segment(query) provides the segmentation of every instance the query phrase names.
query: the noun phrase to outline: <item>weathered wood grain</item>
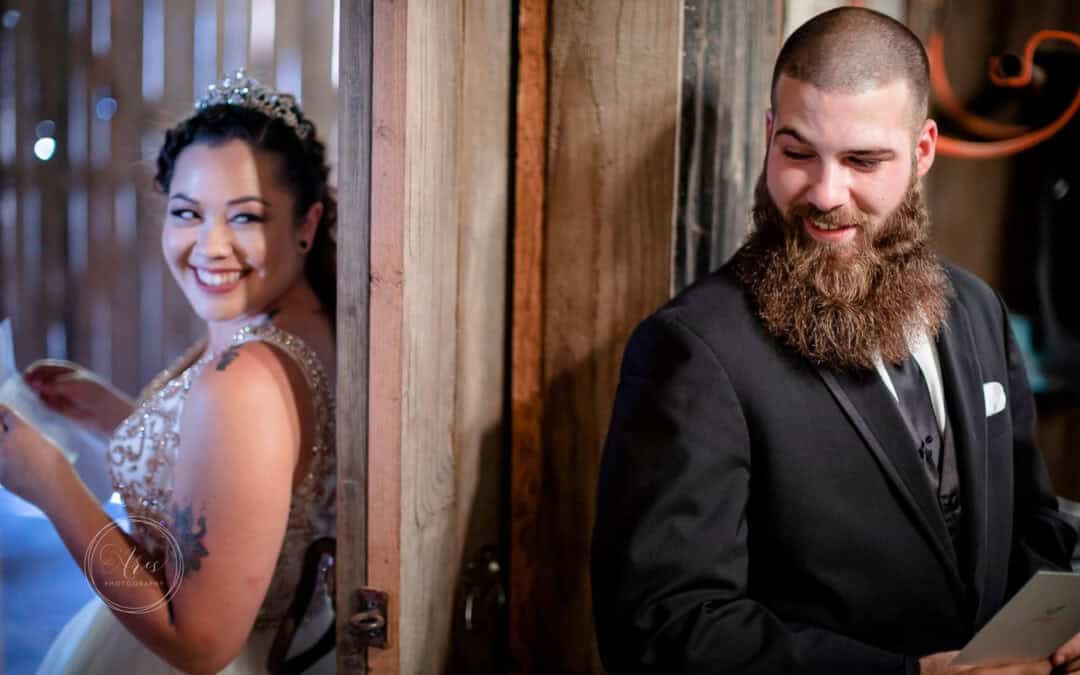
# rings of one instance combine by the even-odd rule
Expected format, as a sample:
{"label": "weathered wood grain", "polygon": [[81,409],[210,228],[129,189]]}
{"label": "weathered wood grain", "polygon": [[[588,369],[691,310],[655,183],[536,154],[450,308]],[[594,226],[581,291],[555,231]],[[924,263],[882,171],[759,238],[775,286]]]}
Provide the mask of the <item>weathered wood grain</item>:
{"label": "weathered wood grain", "polygon": [[515,399],[515,441],[528,451],[529,436],[518,437],[517,414],[541,408],[541,455],[514,456],[514,547],[524,547],[524,565],[514,565],[512,574],[526,573],[526,580],[514,579],[512,618],[533,614],[523,625],[513,625],[516,672],[602,672],[594,644],[588,563],[600,450],[608,423],[622,349],[634,325],[670,293],[675,171],[675,130],[678,105],[682,2],[601,1],[589,3],[552,2],[550,18],[546,136],[543,241],[539,264],[541,272],[540,402]]}
{"label": "weathered wood grain", "polygon": [[536,527],[540,487],[543,476],[543,398],[542,385],[543,283],[545,196],[546,190],[549,0],[521,0],[519,4],[515,138],[513,301],[512,322],[510,540],[509,636],[511,657],[516,672],[531,659],[530,654],[535,645],[536,624],[532,604],[540,553]]}
{"label": "weathered wood grain", "polygon": [[406,25],[408,2],[375,1],[374,5],[373,47],[372,136],[371,326],[370,415],[368,567],[370,585],[390,594],[390,641],[386,650],[369,650],[369,667],[373,673],[395,675],[400,672],[401,650],[399,627],[401,619],[401,480],[402,330],[405,206],[405,141]]}
{"label": "weathered wood grain", "polygon": [[341,72],[338,116],[340,153],[338,158],[339,194],[337,314],[337,540],[336,571],[338,672],[366,673],[366,651],[357,649],[347,624],[352,612],[352,592],[367,583],[368,468],[369,444],[368,404],[370,293],[372,74],[372,2],[364,0],[341,4]]}
{"label": "weathered wood grain", "polygon": [[773,62],[779,47],[782,11],[781,2],[732,3],[721,0],[686,0],[678,166],[678,205],[676,219],[675,278],[677,288],[682,288],[727,261],[749,231],[754,184],[763,166],[766,142],[764,120],[769,104],[769,91]]}

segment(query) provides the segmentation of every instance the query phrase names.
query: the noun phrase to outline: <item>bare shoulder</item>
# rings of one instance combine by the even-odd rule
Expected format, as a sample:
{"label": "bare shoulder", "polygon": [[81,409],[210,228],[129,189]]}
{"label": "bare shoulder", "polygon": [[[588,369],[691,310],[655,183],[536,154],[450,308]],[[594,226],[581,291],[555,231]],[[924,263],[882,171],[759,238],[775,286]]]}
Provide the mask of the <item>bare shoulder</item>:
{"label": "bare shoulder", "polygon": [[185,406],[183,424],[184,432],[204,433],[215,428],[248,429],[248,435],[263,437],[267,434],[281,434],[297,425],[297,420],[302,413],[297,406],[298,395],[302,397],[303,379],[298,367],[289,357],[273,346],[259,341],[230,346],[199,372],[192,384]]}

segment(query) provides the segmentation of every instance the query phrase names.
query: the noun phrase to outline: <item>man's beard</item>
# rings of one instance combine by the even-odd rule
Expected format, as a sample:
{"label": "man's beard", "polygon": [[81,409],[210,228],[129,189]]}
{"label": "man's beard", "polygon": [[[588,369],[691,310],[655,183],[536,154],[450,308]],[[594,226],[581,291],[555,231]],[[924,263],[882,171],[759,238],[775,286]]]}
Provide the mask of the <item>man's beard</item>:
{"label": "man's beard", "polygon": [[853,240],[839,246],[814,240],[804,231],[804,216],[822,223],[852,224],[851,214],[824,213],[806,204],[793,207],[789,220],[782,215],[768,191],[763,172],[757,183],[753,212],[754,230],[735,256],[735,271],[754,296],[759,314],[767,330],[816,365],[842,370],[873,368],[876,355],[887,363],[898,363],[909,355],[909,338],[923,330],[932,341],[937,336],[946,314],[950,285],[930,245],[929,218],[918,182],[913,180],[900,206],[876,227],[868,227],[862,214]]}

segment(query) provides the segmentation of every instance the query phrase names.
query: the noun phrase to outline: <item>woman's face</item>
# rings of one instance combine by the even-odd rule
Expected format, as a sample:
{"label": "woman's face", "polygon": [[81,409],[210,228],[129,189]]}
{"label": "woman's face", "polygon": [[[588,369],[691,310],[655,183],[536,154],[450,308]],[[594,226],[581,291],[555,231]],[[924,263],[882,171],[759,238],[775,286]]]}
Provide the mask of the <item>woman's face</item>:
{"label": "woman's face", "polygon": [[197,315],[209,322],[230,322],[252,318],[269,310],[303,275],[304,256],[299,243],[318,220],[315,205],[299,227],[294,214],[294,196],[280,179],[280,156],[255,149],[245,141],[233,140],[214,146],[198,143],[188,146],[177,157],[169,190],[161,245],[167,264]]}

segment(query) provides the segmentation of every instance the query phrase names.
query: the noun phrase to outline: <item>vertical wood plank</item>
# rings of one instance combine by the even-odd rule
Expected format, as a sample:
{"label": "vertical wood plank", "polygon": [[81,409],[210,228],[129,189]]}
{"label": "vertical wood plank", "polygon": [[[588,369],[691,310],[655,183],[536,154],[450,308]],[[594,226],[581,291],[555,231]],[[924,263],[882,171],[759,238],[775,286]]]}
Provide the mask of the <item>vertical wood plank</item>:
{"label": "vertical wood plank", "polygon": [[[170,1],[163,2],[165,17],[165,29],[164,53],[165,73],[161,112],[166,125],[170,126],[192,113],[193,76],[192,72],[193,52],[194,0]],[[167,361],[176,358],[196,339],[205,333],[205,324],[196,317],[184,295],[167,269],[163,266],[164,283],[162,284],[164,313],[163,350]],[[159,229],[162,222],[159,218],[156,225]]]}
{"label": "vertical wood plank", "polygon": [[367,669],[366,654],[356,646],[347,622],[351,615],[353,591],[367,583],[368,441],[368,412],[371,192],[372,1],[342,3],[341,85],[338,123],[340,127],[338,257],[337,310],[338,385],[337,398],[337,518],[338,546],[336,560],[337,628],[338,672],[364,673]]}
{"label": "vertical wood plank", "polygon": [[280,1],[276,2],[274,43],[275,61],[275,73],[272,79],[279,90],[293,93],[303,102],[306,98],[306,91],[308,84],[303,78],[303,35],[305,7],[306,3]]}
{"label": "vertical wood plank", "polygon": [[[369,496],[368,565],[370,586],[386,591],[390,597],[390,642],[387,650],[371,650],[368,663],[373,673],[395,675],[401,671],[401,495],[402,336],[405,205],[406,35],[408,1],[375,0],[373,13],[372,165],[372,186],[371,275],[370,411]],[[341,43],[345,45],[345,15],[343,11]],[[341,94],[342,107],[347,101]],[[343,60],[340,72],[345,73]]]}
{"label": "vertical wood plank", "polygon": [[90,98],[89,32],[86,26],[88,0],[73,0],[69,5],[69,15],[66,24],[66,55],[71,67],[69,78],[69,108],[64,119],[66,132],[62,145],[70,165],[70,184],[67,196],[67,239],[69,299],[71,303],[68,316],[69,350],[68,359],[91,367],[90,337],[92,333],[89,254],[90,248],[89,195],[90,182],[88,169]]}
{"label": "vertical wood plank", "polygon": [[[516,639],[515,672],[603,672],[594,645],[588,564],[599,457],[617,381],[620,355],[633,326],[668,297],[671,285],[675,167],[675,136],[681,51],[682,3],[603,0],[587,3],[556,0],[550,4],[550,19],[544,225],[541,261],[541,458],[532,457],[532,476],[519,471],[519,455],[514,456],[515,523],[531,523],[533,532],[515,532],[514,545],[531,549],[521,555],[531,562],[525,596],[514,581],[513,618],[532,613]],[[515,443],[519,442],[518,407],[515,400]]]}
{"label": "vertical wood plank", "polygon": [[314,0],[305,3],[302,19],[303,30],[301,36],[303,51],[302,71],[304,84],[303,99],[303,109],[306,115],[316,123],[324,139],[328,140],[336,113],[336,96],[330,77],[331,50],[333,43],[333,0]]}
{"label": "vertical wood plank", "polygon": [[[52,159],[38,166],[41,198],[40,280],[42,284],[34,291],[37,297],[36,308],[41,315],[40,328],[44,331],[37,336],[42,342],[32,346],[38,352],[27,357],[62,356],[66,354],[66,342],[63,329],[66,309],[65,295],[66,275],[65,226],[66,214],[64,201],[54,197],[65,193],[68,167],[67,154],[59,143],[63,139],[67,104],[67,95],[64,52],[46,41],[37,40],[38,60],[41,65],[41,118],[51,120],[55,128],[53,136],[59,142]],[[48,6],[48,13],[43,6],[35,12],[38,30],[52,31],[63,30],[67,13],[66,6]]]}
{"label": "vertical wood plank", "polygon": [[459,218],[457,203],[459,174],[457,147],[460,129],[462,2],[410,2],[407,16],[406,149],[403,345],[402,456],[401,613],[402,671],[406,673],[439,673],[447,657],[450,615],[433,604],[435,597],[444,603],[453,593],[455,507],[454,389],[458,338],[456,321]]}
{"label": "vertical wood plank", "polygon": [[518,17],[515,140],[513,278],[511,412],[510,544],[509,635],[511,658],[515,672],[530,672],[531,651],[536,642],[536,617],[531,604],[540,557],[537,523],[543,464],[542,418],[543,414],[542,372],[543,358],[543,283],[545,196],[546,188],[549,0],[520,0]]}
{"label": "vertical wood plank", "polygon": [[251,0],[224,0],[224,5],[222,19],[222,32],[220,53],[222,60],[221,72],[233,72],[238,68],[251,65],[249,62],[250,18]]}
{"label": "vertical wood plank", "polygon": [[266,82],[274,82],[276,69],[275,52],[274,48],[277,25],[277,0],[250,0],[248,16],[249,20],[248,56],[247,63],[249,73]]}
{"label": "vertical wood plank", "polygon": [[137,236],[138,204],[136,182],[140,176],[141,137],[139,131],[142,118],[141,74],[142,64],[141,34],[142,30],[142,2],[138,0],[112,0],[111,96],[118,102],[116,113],[112,119],[111,146],[112,161],[118,170],[114,182],[113,224],[111,236],[110,261],[111,287],[110,304],[116,311],[113,318],[112,351],[114,356],[111,382],[128,393],[137,392],[143,383],[139,379],[139,361],[131,356],[138,353],[140,344],[139,297],[139,269],[142,263]]}
{"label": "vertical wood plank", "polygon": [[[502,554],[504,471],[506,461],[508,252],[510,165],[510,37],[512,29],[511,5],[501,0],[464,1],[461,98],[462,125],[458,143],[460,231],[458,241],[457,352],[454,437],[457,484],[454,554],[455,558],[450,659],[445,672],[469,674],[504,672],[505,648],[502,624],[506,608],[498,606],[496,593],[480,589],[474,592],[471,630],[466,629],[464,617],[465,591],[462,576],[469,574],[468,564],[487,546]],[[484,570],[472,574],[491,574]]]}
{"label": "vertical wood plank", "polygon": [[28,221],[33,221],[33,210],[35,200],[30,193],[36,188],[37,169],[32,149],[35,122],[38,117],[40,101],[36,83],[41,74],[35,37],[35,19],[44,17],[40,7],[22,7],[22,16],[14,31],[15,79],[15,172],[16,198],[14,212],[13,235],[10,242],[15,255],[17,284],[13,326],[14,339],[21,367],[25,367],[27,358],[32,358],[37,346],[38,323],[39,319],[29,283],[36,282],[34,270],[24,254],[28,238],[41,234],[28,232]]}
{"label": "vertical wood plank", "polygon": [[782,10],[780,2],[731,3],[720,0],[686,0],[678,168],[678,206],[676,218],[676,288],[683,288],[727,261],[749,231],[754,185],[763,165],[765,147],[764,115],[768,107],[772,65],[779,47]]}

